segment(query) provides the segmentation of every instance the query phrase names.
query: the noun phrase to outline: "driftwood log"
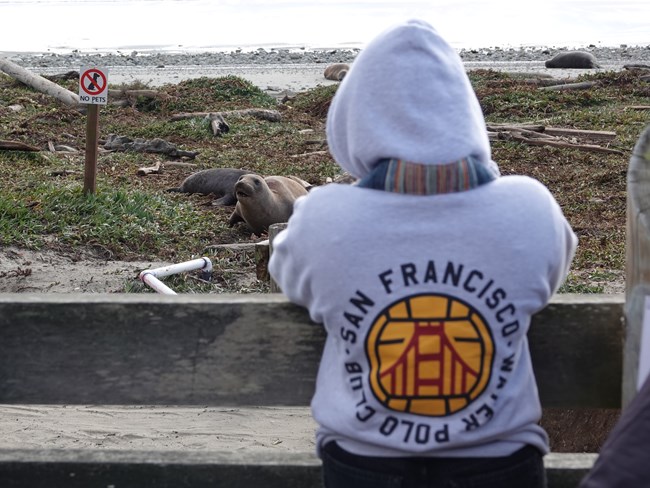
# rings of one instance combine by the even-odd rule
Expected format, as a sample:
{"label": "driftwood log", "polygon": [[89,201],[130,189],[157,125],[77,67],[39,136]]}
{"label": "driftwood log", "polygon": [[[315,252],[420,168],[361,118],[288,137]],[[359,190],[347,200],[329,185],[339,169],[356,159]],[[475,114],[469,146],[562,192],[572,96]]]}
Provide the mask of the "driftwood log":
{"label": "driftwood log", "polygon": [[259,243],[251,242],[246,242],[242,243],[218,244],[205,246],[203,250],[204,253],[210,251],[214,253],[220,251],[224,250],[229,251],[238,251],[247,252],[254,251],[255,246]]}
{"label": "driftwood log", "polygon": [[67,105],[74,107],[79,106],[79,99],[78,95],[43,77],[32,73],[19,65],[4,58],[0,58],[0,70],[17,80],[34,89],[42,93],[52,96]]}
{"label": "driftwood log", "polygon": [[294,158],[298,158],[311,156],[318,155],[325,155],[329,153],[329,151],[325,150],[318,150],[320,151],[315,151],[298,154],[295,154],[288,157]]}
{"label": "driftwood log", "polygon": [[154,166],[144,167],[139,168],[137,171],[137,175],[140,176],[146,176],[150,174],[157,174],[161,173],[161,162],[157,161]]}
{"label": "driftwood log", "polygon": [[585,130],[565,128],[546,127],[543,129],[545,134],[556,136],[561,136],[578,137],[601,140],[610,141],[616,138],[616,133],[612,131],[605,131]]}
{"label": "driftwood log", "polygon": [[612,141],[616,136],[615,132],[546,127],[542,125],[526,124],[515,125],[499,124],[487,124],[489,140],[493,141],[498,140],[507,140],[520,142],[531,145],[546,146],[594,152],[616,154],[624,154],[619,150],[583,142],[575,142],[579,139]]}
{"label": "driftwood log", "polygon": [[537,89],[542,90],[561,91],[578,90],[587,89],[595,87],[599,83],[592,81],[585,81],[587,82],[582,82],[562,84],[557,85],[543,86]]}
{"label": "driftwood log", "polygon": [[36,147],[17,141],[0,140],[0,150],[26,151],[35,152],[41,151]]}
{"label": "driftwood log", "polygon": [[565,80],[561,80],[553,78],[552,79],[546,78],[525,78],[520,81],[525,84],[530,85],[534,85],[542,87],[554,86],[563,85],[567,84]]}
{"label": "driftwood log", "polygon": [[631,63],[629,64],[625,64],[622,68],[629,70],[650,70],[650,64],[635,63]]}

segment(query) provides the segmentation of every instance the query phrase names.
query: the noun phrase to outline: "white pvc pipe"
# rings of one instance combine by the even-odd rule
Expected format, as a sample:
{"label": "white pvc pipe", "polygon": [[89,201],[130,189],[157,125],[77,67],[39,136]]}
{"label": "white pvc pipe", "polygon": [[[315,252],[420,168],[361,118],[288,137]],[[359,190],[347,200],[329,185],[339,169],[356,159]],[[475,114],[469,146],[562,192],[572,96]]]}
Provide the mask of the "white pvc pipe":
{"label": "white pvc pipe", "polygon": [[148,271],[143,271],[140,275],[140,280],[149,286],[157,292],[163,294],[170,295],[174,295],[178,294],[168,287],[157,278],[153,274]]}
{"label": "white pvc pipe", "polygon": [[154,269],[142,271],[139,275],[139,279],[146,284],[159,293],[171,295],[176,295],[176,293],[157,278],[163,277],[178,273],[199,269],[203,269],[202,275],[207,278],[210,274],[212,270],[212,264],[209,258],[203,257],[198,259]]}

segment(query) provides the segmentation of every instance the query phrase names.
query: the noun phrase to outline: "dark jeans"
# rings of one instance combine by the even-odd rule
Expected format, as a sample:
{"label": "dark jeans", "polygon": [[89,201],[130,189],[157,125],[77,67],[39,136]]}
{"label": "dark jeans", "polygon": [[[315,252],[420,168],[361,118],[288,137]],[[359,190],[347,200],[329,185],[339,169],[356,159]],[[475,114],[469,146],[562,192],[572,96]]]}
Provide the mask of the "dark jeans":
{"label": "dark jeans", "polygon": [[486,458],[390,458],[358,456],[345,451],[334,442],[330,442],[322,449],[324,488],[546,488],[545,472],[541,453],[535,447],[527,446],[506,457]]}

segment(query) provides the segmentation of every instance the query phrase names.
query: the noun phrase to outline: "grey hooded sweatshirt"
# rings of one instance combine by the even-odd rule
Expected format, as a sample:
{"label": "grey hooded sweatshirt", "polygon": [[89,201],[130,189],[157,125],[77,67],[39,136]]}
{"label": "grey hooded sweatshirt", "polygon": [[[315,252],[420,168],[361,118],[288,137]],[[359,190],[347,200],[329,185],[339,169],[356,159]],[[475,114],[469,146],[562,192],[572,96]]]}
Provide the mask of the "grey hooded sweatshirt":
{"label": "grey hooded sweatshirt", "polygon": [[578,242],[551,193],[540,182],[525,176],[501,176],[492,159],[482,112],[458,55],[430,25],[414,20],[384,31],[361,52],[335,94],[327,119],[327,139],[332,156],[341,167],[366,183],[358,185],[328,184],[297,200],[288,228],[277,236],[268,269],[289,300],[308,308],[312,320],[325,326],[327,337],[311,408],[318,425],[317,446],[335,440],[343,448],[358,455],[393,456],[491,457],[508,455],[527,444],[548,452],[547,436],[539,424],[541,409],[526,337],[532,315],[544,307],[564,280]]}

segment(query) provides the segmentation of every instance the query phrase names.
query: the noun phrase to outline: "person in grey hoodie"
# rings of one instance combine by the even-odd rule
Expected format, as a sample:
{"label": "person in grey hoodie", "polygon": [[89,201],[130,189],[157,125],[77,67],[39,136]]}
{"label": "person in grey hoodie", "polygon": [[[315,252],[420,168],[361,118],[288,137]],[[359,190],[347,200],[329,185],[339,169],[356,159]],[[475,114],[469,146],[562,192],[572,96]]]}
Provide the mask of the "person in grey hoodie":
{"label": "person in grey hoodie", "polygon": [[501,176],[493,160],[481,109],[459,56],[428,23],[413,19],[382,32],[358,55],[334,96],[327,118],[327,142],[336,162],[360,181],[355,185],[328,184],[297,200],[287,228],[275,238],[268,270],[289,300],[307,308],[313,321],[324,324],[327,334],[311,409],[318,424],[317,453],[322,458],[325,487],[545,487],[542,457],[548,450],[548,437],[539,424],[541,408],[526,337],[532,315],[543,308],[566,277],[578,241],[552,194],[539,182],[526,176]]}

